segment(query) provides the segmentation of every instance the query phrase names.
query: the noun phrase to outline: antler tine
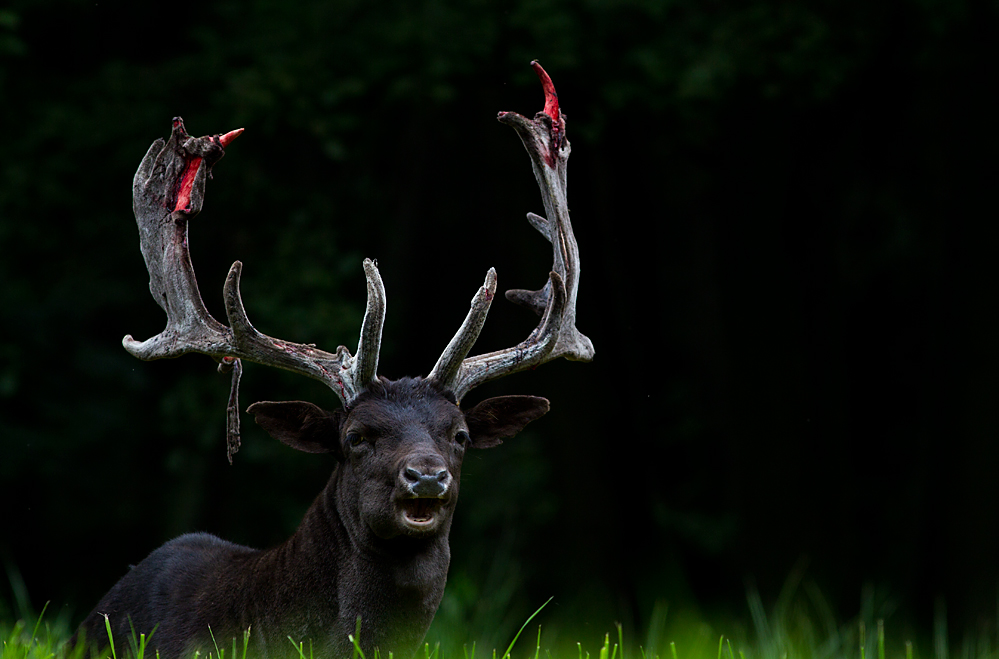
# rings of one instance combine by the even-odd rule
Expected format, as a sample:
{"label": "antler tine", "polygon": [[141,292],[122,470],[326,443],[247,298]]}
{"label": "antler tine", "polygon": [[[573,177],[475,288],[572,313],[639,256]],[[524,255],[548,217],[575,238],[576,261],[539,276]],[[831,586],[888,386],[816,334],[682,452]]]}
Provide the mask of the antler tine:
{"label": "antler tine", "polygon": [[367,305],[359,340],[354,368],[355,387],[359,387],[357,394],[377,377],[377,369],[386,308],[386,299],[385,288],[375,262],[366,258],[363,263],[367,282]]}
{"label": "antler tine", "polygon": [[[194,139],[187,134],[182,119],[176,117],[170,139],[155,141],[143,159],[133,181],[133,206],[140,234],[140,244],[150,277],[150,293],[167,314],[167,326],[159,335],[140,342],[127,335],[123,340],[124,348],[142,360],[173,358],[191,352],[212,356],[226,368],[235,365],[232,395],[237,391],[240,359],[293,371],[323,382],[338,395],[346,408],[376,377],[379,349],[385,313],[385,289],[376,265],[371,259],[363,261],[369,295],[356,358],[342,345],[334,355],[310,345],[294,343],[266,336],[252,326],[243,307],[239,286],[242,264],[237,260],[230,269],[223,291],[230,328],[215,320],[206,309],[200,295],[188,247],[188,222],[202,210],[205,184],[213,165],[224,155],[224,147],[242,131]],[[229,429],[230,447],[238,444],[238,422],[230,411]],[[230,410],[235,410],[235,400],[230,401]]]}
{"label": "antler tine", "polygon": [[470,310],[465,320],[445,350],[427,378],[440,382],[451,382],[457,376],[463,361],[476,341],[484,324],[496,290],[497,278],[495,269],[490,267],[483,285],[473,298]]}
{"label": "antler tine", "polygon": [[579,254],[569,218],[567,200],[566,167],[571,148],[565,137],[565,117],[560,111],[557,94],[549,76],[535,59],[531,64],[540,80],[545,94],[545,108],[531,120],[515,112],[499,112],[497,119],[517,131],[531,159],[533,171],[540,187],[547,218],[531,213],[527,216],[530,223],[553,244],[553,270],[544,287],[538,291],[510,290],[505,294],[509,300],[532,309],[542,317],[539,325],[526,340],[515,347],[462,360],[459,367],[442,368],[442,363],[453,359],[452,346],[470,338],[474,343],[480,324],[473,334],[464,332],[475,310],[474,306],[462,328],[445,351],[429,377],[460,399],[475,386],[504,375],[536,366],[559,357],[581,361],[591,361],[594,355],[593,343],[574,326],[579,273]]}
{"label": "antler tine", "polygon": [[237,260],[231,268],[224,289],[227,316],[231,327],[233,357],[295,372],[326,383],[340,398],[346,407],[375,379],[385,310],[385,290],[379,271],[372,260],[366,258],[363,263],[367,279],[368,299],[356,356],[351,356],[346,347],[340,346],[335,355],[309,345],[290,342],[267,336],[254,328],[248,318],[242,303],[239,285],[242,263]]}

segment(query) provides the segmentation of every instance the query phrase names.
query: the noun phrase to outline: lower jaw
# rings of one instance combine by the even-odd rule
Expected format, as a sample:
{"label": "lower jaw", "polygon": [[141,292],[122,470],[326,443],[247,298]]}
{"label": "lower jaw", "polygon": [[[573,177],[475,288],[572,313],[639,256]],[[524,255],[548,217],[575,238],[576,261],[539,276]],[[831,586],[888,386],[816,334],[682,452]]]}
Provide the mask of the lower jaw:
{"label": "lower jaw", "polygon": [[407,517],[403,516],[401,521],[403,526],[409,533],[424,534],[435,531],[439,525],[437,515],[428,519],[414,520]]}

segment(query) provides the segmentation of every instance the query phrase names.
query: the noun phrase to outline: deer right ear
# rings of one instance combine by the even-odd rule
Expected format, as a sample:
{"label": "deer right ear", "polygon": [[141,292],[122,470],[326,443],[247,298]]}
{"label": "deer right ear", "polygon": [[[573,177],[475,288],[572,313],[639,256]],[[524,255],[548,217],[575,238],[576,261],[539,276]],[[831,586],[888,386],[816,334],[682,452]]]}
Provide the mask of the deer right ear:
{"label": "deer right ear", "polygon": [[309,453],[333,453],[340,457],[340,448],[339,433],[342,413],[326,411],[313,404],[302,401],[278,402],[263,401],[255,403],[248,408],[247,412],[253,414],[258,425],[262,427],[274,438],[298,450]]}

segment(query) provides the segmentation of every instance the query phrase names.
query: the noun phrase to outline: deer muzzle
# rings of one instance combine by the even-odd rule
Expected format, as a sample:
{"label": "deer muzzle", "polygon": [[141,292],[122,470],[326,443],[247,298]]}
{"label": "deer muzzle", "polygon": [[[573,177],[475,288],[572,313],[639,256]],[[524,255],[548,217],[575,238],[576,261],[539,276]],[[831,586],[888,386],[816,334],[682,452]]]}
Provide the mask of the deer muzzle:
{"label": "deer muzzle", "polygon": [[403,467],[399,474],[399,484],[401,491],[401,498],[398,503],[402,524],[409,534],[422,535],[436,532],[448,515],[446,511],[451,492],[452,477],[449,471],[441,464],[410,462]]}
{"label": "deer muzzle", "polygon": [[440,498],[446,493],[450,486],[451,476],[448,470],[444,468],[430,468],[426,472],[408,465],[403,471],[403,479],[409,491],[417,498]]}

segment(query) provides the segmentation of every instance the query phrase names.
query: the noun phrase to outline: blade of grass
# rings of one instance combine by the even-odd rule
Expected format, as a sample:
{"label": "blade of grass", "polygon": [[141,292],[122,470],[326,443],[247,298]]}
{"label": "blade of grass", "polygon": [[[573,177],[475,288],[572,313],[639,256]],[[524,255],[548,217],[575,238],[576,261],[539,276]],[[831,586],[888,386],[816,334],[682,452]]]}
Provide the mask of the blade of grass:
{"label": "blade of grass", "polygon": [[224,659],[218,647],[218,645],[210,625],[208,626],[209,633],[214,645],[217,659]]}
{"label": "blade of grass", "polygon": [[946,604],[945,600],[941,596],[935,601],[934,610],[934,619],[933,623],[934,631],[934,649],[936,659],[948,659],[948,630]]}
{"label": "blade of grass", "polygon": [[132,650],[132,656],[134,657],[139,655],[139,641],[133,622],[129,616],[128,620],[130,633],[130,637],[129,639]]}
{"label": "blade of grass", "polygon": [[354,635],[349,637],[354,647],[353,655],[353,659],[358,659],[359,656],[364,659],[364,654],[360,647],[359,642],[361,626],[361,616],[357,616]]}
{"label": "blade of grass", "polygon": [[34,642],[37,636],[37,632],[40,624],[45,613],[50,603],[47,601],[44,606],[36,621],[28,644],[30,649],[30,647]]}
{"label": "blade of grass", "polygon": [[111,650],[112,659],[117,659],[111,627],[108,614],[104,614],[105,624],[106,630],[107,632]]}
{"label": "blade of grass", "polygon": [[535,616],[537,616],[553,598],[553,595],[535,611],[524,623],[513,639],[505,652],[502,656],[502,659],[507,659],[510,655],[511,651],[522,632]]}
{"label": "blade of grass", "polygon": [[304,642],[300,642],[296,643],[294,639],[289,635],[287,637],[290,642],[297,652],[300,659],[306,659],[304,652]]}
{"label": "blade of grass", "polygon": [[[354,650],[354,655],[355,659],[358,657],[361,659],[366,659],[365,655],[359,644],[359,636],[355,635],[349,635],[348,637],[349,641],[353,644]],[[360,619],[359,617],[357,625],[359,630],[360,624]]]}

